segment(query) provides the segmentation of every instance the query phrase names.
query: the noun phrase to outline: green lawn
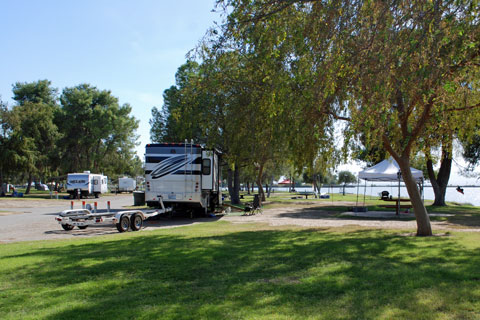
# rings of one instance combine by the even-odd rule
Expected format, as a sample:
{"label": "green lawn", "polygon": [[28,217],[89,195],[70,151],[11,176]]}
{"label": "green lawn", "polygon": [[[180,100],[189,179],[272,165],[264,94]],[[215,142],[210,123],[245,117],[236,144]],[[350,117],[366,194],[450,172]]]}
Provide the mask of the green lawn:
{"label": "green lawn", "polygon": [[111,235],[97,238],[8,244],[0,245],[0,319],[476,319],[480,318],[480,234],[475,232],[456,233],[426,238],[408,236],[401,232],[349,228],[341,229],[277,229],[247,224],[235,225],[219,221],[188,227]]}

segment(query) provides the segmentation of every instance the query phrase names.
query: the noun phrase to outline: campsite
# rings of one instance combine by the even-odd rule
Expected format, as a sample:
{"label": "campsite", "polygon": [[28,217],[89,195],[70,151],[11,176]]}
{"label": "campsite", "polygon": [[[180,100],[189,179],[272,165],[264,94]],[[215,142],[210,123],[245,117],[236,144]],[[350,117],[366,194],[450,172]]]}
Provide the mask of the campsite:
{"label": "campsite", "polygon": [[2,39],[0,96],[0,319],[302,319],[480,319],[480,4],[478,0],[392,1],[245,0],[121,1],[26,1],[0,1]]}
{"label": "campsite", "polygon": [[[0,245],[1,288],[0,313],[2,319],[35,319],[44,318],[101,319],[114,317],[121,311],[121,318],[206,319],[242,318],[281,319],[329,318],[334,319],[364,318],[427,319],[450,318],[475,319],[478,315],[479,272],[477,267],[480,238],[480,208],[465,205],[449,207],[439,212],[456,214],[430,218],[436,235],[428,239],[414,237],[416,224],[412,214],[376,219],[340,215],[356,204],[356,195],[333,194],[333,199],[292,199],[292,193],[276,191],[260,214],[246,216],[240,211],[233,211],[217,218],[181,218],[153,220],[140,232],[117,233],[113,228],[91,228],[66,232],[56,224],[51,213],[51,200],[41,200],[45,221],[42,238],[29,238],[23,229],[21,236],[28,241],[9,241]],[[132,195],[108,196],[112,202],[131,207]],[[382,199],[366,197],[369,211],[381,210]],[[32,216],[34,208],[16,208],[23,211],[9,217]],[[252,195],[244,194],[245,203],[252,200]],[[0,228],[8,228],[5,221]],[[439,211],[427,205],[428,210]]]}

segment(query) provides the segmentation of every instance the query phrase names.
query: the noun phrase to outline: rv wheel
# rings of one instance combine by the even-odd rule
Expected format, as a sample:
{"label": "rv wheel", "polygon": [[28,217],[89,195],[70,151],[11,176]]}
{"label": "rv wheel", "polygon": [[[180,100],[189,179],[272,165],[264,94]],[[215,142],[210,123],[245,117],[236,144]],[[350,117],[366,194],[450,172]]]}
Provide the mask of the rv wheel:
{"label": "rv wheel", "polygon": [[128,216],[124,215],[122,215],[120,219],[119,223],[116,223],[117,230],[120,232],[124,232],[128,231],[128,230],[130,223]]}
{"label": "rv wheel", "polygon": [[79,229],[83,230],[87,228],[89,226],[78,226]]}
{"label": "rv wheel", "polygon": [[72,225],[66,224],[62,224],[62,228],[66,231],[70,231],[75,227]]}
{"label": "rv wheel", "polygon": [[137,231],[141,229],[143,225],[143,220],[142,216],[138,214],[134,214],[131,218],[131,220],[130,222],[132,231]]}
{"label": "rv wheel", "polygon": [[94,194],[95,198],[99,198],[99,193],[96,193]]}

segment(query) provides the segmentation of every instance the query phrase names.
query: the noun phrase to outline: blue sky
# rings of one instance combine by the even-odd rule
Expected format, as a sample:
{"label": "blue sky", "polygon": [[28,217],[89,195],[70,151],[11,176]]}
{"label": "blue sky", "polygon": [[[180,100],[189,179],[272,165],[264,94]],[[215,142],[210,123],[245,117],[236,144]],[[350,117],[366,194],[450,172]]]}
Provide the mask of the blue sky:
{"label": "blue sky", "polygon": [[16,82],[29,82],[47,78],[61,92],[62,88],[75,86],[81,83],[88,83],[100,89],[111,90],[113,95],[119,98],[121,104],[130,103],[133,108],[132,114],[140,121],[139,133],[141,143],[136,152],[143,156],[145,144],[149,142],[149,122],[152,106],[162,107],[163,102],[162,95],[163,91],[173,85],[175,73],[178,67],[186,61],[186,54],[195,47],[215,21],[220,22],[220,14],[212,12],[216,0],[137,0],[133,1],[117,0],[99,0],[65,1],[43,0],[39,1],[13,0],[0,0],[0,91],[1,99],[12,105],[12,85]]}
{"label": "blue sky", "polygon": [[[173,85],[176,69],[186,61],[186,54],[195,47],[215,21],[220,22],[220,14],[212,12],[216,0],[134,0],[95,0],[70,1],[50,0],[0,0],[0,93],[2,100],[12,104],[12,85],[16,82],[28,82],[44,79],[52,81],[53,86],[60,90],[83,83],[88,83],[100,89],[111,90],[113,95],[119,98],[121,104],[130,103],[133,108],[132,114],[141,122],[137,132],[140,136],[137,152],[143,158],[145,144],[149,142],[149,122],[152,106],[162,107],[163,103],[162,92]],[[460,167],[455,163],[450,182],[460,184],[475,183],[477,179],[467,179],[459,174]],[[349,164],[340,168],[357,172],[362,169],[358,166]],[[462,164],[461,157],[457,155],[457,159]]]}

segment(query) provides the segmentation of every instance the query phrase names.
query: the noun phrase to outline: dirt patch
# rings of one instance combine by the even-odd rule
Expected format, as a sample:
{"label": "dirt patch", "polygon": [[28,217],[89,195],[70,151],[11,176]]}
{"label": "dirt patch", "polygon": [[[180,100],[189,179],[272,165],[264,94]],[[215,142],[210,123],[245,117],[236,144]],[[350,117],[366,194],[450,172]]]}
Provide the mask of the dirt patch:
{"label": "dirt patch", "polygon": [[4,211],[0,211],[0,216],[6,216],[16,214],[21,214],[24,212],[20,212]]}
{"label": "dirt patch", "polygon": [[[262,214],[248,216],[230,215],[225,215],[224,220],[234,223],[262,223],[271,226],[285,226],[289,225],[310,228],[334,228],[351,226],[384,229],[416,230],[417,225],[415,220],[386,219],[382,219],[342,218],[338,217],[338,212],[331,212],[321,209],[322,205],[315,203],[315,206],[308,205],[304,206],[298,205],[264,209]],[[443,221],[431,221],[433,230],[450,230],[459,231],[480,232],[480,228],[467,228]],[[345,202],[340,205],[351,206],[351,203]],[[331,206],[331,204],[327,203],[322,206]],[[340,204],[336,201],[336,205]]]}

